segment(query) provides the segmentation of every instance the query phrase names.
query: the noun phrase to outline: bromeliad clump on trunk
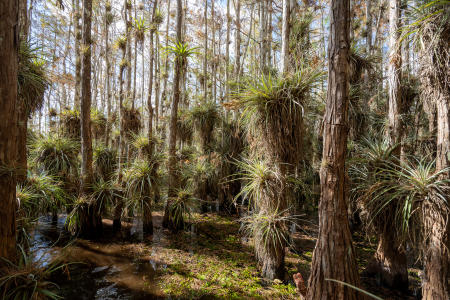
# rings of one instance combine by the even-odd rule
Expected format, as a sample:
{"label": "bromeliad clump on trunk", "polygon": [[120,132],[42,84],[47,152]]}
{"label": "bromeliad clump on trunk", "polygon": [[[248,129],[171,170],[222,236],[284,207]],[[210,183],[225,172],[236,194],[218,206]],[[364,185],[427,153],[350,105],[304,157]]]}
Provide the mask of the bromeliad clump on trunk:
{"label": "bromeliad clump on trunk", "polygon": [[60,123],[61,132],[63,136],[74,140],[80,141],[81,137],[81,125],[80,114],[78,110],[63,110],[60,114]]}
{"label": "bromeliad clump on trunk", "polygon": [[[310,98],[310,94],[321,78],[322,72],[312,68],[304,68],[293,74],[283,78],[275,79],[270,76],[262,78],[251,85],[243,92],[237,95],[238,99],[234,103],[243,110],[243,119],[247,129],[251,155],[259,159],[264,159],[264,163],[254,164],[244,162],[241,167],[244,172],[243,179],[249,176],[251,184],[243,187],[243,191],[249,188],[255,188],[255,208],[257,212],[261,212],[269,215],[278,212],[286,212],[293,197],[291,189],[287,188],[287,176],[296,171],[302,158],[303,146],[303,128],[304,106]],[[270,278],[274,276],[282,278],[281,265],[263,266],[263,275]],[[284,260],[284,247],[278,251],[271,251],[268,247],[266,254],[273,257],[266,257],[267,261],[279,262]],[[255,243],[262,243],[262,247],[268,246],[262,241],[255,240]]]}
{"label": "bromeliad clump on trunk", "polygon": [[213,135],[213,131],[216,125],[220,119],[218,108],[216,103],[211,102],[207,102],[205,103],[200,103],[194,106],[191,110],[189,116],[197,134],[199,136],[201,143],[201,148],[204,153],[211,152],[212,148]]}
{"label": "bromeliad clump on trunk", "polygon": [[246,160],[237,163],[241,173],[236,174],[243,183],[241,191],[236,197],[236,200],[242,197],[243,201],[248,200],[249,208],[254,211],[252,215],[243,219],[247,233],[252,237],[258,260],[262,267],[262,275],[271,280],[284,277],[284,265],[285,249],[288,239],[287,226],[284,221],[288,218],[289,214],[288,208],[288,199],[284,198],[286,185],[286,181],[278,169],[268,162],[260,160]]}
{"label": "bromeliad clump on trunk", "polygon": [[[400,289],[408,289],[408,278],[404,236],[402,233],[392,229],[392,224],[398,224],[397,214],[402,208],[400,199],[388,201],[384,196],[389,198],[394,197],[396,190],[391,190],[394,185],[398,183],[397,179],[392,177],[386,169],[390,170],[399,164],[398,158],[392,156],[396,146],[391,147],[387,141],[383,140],[365,140],[363,146],[359,147],[353,163],[349,171],[350,176],[353,186],[352,191],[356,204],[360,211],[360,215],[365,222],[367,231],[377,233],[379,241],[378,247],[373,260],[366,269],[367,274],[380,276],[381,282],[388,287]],[[386,185],[389,180],[393,180],[392,185]]]}
{"label": "bromeliad clump on trunk", "polygon": [[377,163],[370,176],[366,176],[367,169],[358,170],[360,180],[368,183],[362,188],[364,191],[359,198],[362,204],[363,210],[367,212],[369,224],[382,230],[381,240],[375,257],[380,264],[384,282],[395,286],[396,284],[407,284],[406,261],[400,261],[399,257],[406,260],[404,254],[398,250],[409,239],[414,239],[412,244],[419,245],[423,252],[425,261],[430,249],[430,241],[434,239],[432,243],[446,249],[447,237],[446,229],[439,231],[439,228],[446,228],[449,218],[440,218],[435,216],[449,216],[449,207],[450,179],[442,177],[449,169],[435,170],[435,162],[417,161],[413,162],[407,161],[400,163],[394,162],[387,156],[378,156],[377,160],[371,160]]}

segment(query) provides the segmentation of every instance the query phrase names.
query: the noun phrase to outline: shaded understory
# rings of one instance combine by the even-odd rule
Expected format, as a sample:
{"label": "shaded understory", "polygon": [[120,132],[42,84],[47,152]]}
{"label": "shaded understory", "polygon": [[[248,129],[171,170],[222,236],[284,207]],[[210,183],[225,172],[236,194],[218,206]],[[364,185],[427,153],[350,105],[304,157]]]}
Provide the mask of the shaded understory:
{"label": "shaded understory", "polygon": [[[154,235],[142,238],[136,230],[136,224],[123,222],[122,234],[113,238],[111,220],[104,219],[104,237],[96,241],[77,239],[62,250],[57,244],[65,244],[64,235],[56,244],[48,242],[58,238],[63,226],[62,219],[55,228],[41,221],[35,233],[32,248],[42,254],[49,255],[50,248],[64,254],[66,262],[77,262],[64,270],[63,274],[58,274],[54,279],[60,287],[60,295],[67,299],[244,299],[299,299],[291,276],[299,271],[308,278],[317,229],[315,220],[301,222],[302,231],[293,233],[293,244],[287,254],[286,261],[286,276],[283,282],[270,282],[260,278],[254,254],[251,245],[247,239],[239,234],[239,221],[234,217],[222,216],[215,214],[192,214],[190,220],[188,229],[173,235],[161,227],[162,213],[160,209],[152,214],[155,228]],[[366,277],[362,273],[362,281],[365,289],[386,299],[414,299],[414,291],[420,295],[419,287],[418,268],[409,268],[411,296],[384,289],[377,284],[377,278]],[[375,251],[376,241],[369,243],[366,237],[355,235],[354,239],[358,255],[358,262],[361,273]]]}

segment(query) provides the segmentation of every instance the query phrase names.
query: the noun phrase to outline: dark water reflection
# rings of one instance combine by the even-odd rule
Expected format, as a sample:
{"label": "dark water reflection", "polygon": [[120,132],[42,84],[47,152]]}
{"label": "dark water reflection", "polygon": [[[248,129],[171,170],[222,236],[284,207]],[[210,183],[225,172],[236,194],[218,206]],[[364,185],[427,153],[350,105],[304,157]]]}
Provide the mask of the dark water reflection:
{"label": "dark water reflection", "polygon": [[[64,230],[65,216],[60,214],[57,224],[52,224],[51,217],[42,217],[38,222],[31,236],[30,250],[34,253],[34,258],[44,266],[56,257],[62,255],[67,262],[78,262],[69,266],[69,271],[54,277],[52,280],[60,286],[59,295],[67,299],[80,300],[97,299],[101,300],[114,299],[165,299],[162,295],[155,280],[156,272],[165,266],[151,259],[151,255],[132,255],[134,247],[139,247],[143,244],[134,244],[123,239],[119,240],[115,239],[110,231],[109,224],[105,224],[104,240],[92,241],[80,239],[70,242],[70,234]],[[145,248],[150,248],[147,244]]]}

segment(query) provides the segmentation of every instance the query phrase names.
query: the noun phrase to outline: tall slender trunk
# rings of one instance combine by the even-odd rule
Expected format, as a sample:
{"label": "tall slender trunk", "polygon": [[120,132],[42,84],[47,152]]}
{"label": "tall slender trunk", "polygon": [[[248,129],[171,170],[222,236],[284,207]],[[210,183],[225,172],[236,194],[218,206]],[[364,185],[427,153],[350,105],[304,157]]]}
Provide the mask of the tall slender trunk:
{"label": "tall slender trunk", "polygon": [[[174,230],[180,229],[175,225],[182,225],[173,223],[174,217],[172,214],[170,198],[176,196],[176,189],[178,185],[178,179],[176,167],[177,162],[176,155],[177,122],[178,114],[178,105],[180,97],[180,80],[182,76],[182,61],[179,57],[175,57],[175,71],[173,87],[173,99],[171,112],[170,125],[168,160],[168,171],[169,175],[168,194],[168,199],[166,205],[163,223],[163,227],[168,227]],[[177,43],[182,43],[182,37],[181,33],[182,25],[182,0],[177,0],[177,13],[176,18],[177,22],[176,33],[176,37]]]}
{"label": "tall slender trunk", "polygon": [[213,76],[212,83],[212,88],[213,102],[216,103],[217,85],[217,77],[216,75],[217,65],[219,61],[216,56],[216,37],[215,22],[216,24],[215,15],[215,4],[214,0],[212,0],[211,3],[211,13],[212,33],[212,55],[213,59],[212,72],[212,78]]}
{"label": "tall slender trunk", "polygon": [[75,0],[75,19],[74,17],[75,24],[75,58],[76,62],[75,63],[75,80],[74,103],[75,109],[79,110],[80,109],[81,75],[81,52],[80,43],[82,36],[81,29],[81,25],[80,21],[81,17],[80,0]]}
{"label": "tall slender trunk", "polygon": [[155,127],[158,127],[159,123],[159,116],[160,96],[160,85],[161,81],[160,62],[160,50],[159,52],[160,43],[159,34],[156,34],[155,56],[155,62],[156,60],[155,69],[155,74],[157,74],[156,78],[155,79]]}
{"label": "tall slender trunk", "polygon": [[240,19],[241,5],[241,0],[236,0],[236,4],[235,9],[236,18],[235,23],[236,21],[235,40],[235,75],[237,79],[238,83],[239,83],[240,74],[240,70],[241,44],[241,23]]}
{"label": "tall slender trunk", "polygon": [[290,0],[283,0],[283,6],[282,29],[282,38],[281,61],[281,73],[284,74],[286,73],[288,69],[289,59],[289,45],[290,23]]}
{"label": "tall slender trunk", "polygon": [[207,16],[208,10],[208,1],[204,1],[204,36],[205,34],[204,41],[204,50],[203,71],[203,76],[204,80],[203,84],[204,94],[204,99],[202,99],[206,102],[207,101],[208,89],[208,80],[207,71],[208,65],[207,61],[208,57],[207,58],[208,44],[208,14]]}
{"label": "tall slender trunk", "polygon": [[107,148],[109,145],[109,139],[111,128],[111,90],[110,83],[111,69],[111,65],[109,57],[110,53],[109,44],[109,21],[108,19],[111,12],[111,5],[107,3],[105,6],[105,19],[104,23],[105,29],[104,27],[105,33],[105,52],[106,72],[105,76],[106,92],[106,102],[107,118],[105,134],[105,144]]}
{"label": "tall slender trunk", "polygon": [[[372,1],[368,0],[370,1],[366,1],[366,9],[365,13],[366,19],[366,53],[368,56],[371,52],[372,42],[372,18],[371,7]],[[365,70],[364,82],[367,87],[369,83],[369,70]]]}
{"label": "tall slender trunk", "polygon": [[[389,126],[388,139],[391,146],[398,145],[393,154],[400,158],[401,150],[402,125],[401,118],[402,111],[401,94],[401,66],[402,62],[399,27],[400,29],[400,12],[401,0],[390,0],[389,5],[389,51],[388,71],[389,93],[389,113],[388,111]],[[405,251],[401,250],[397,240],[389,230],[380,230],[378,247],[375,256],[375,262],[377,265],[377,270],[381,276],[382,282],[387,286],[393,288],[408,288],[408,277]]]}
{"label": "tall slender trunk", "polygon": [[[450,66],[450,50],[448,46],[450,42],[450,28],[448,24],[448,17],[450,13],[450,6],[444,6],[436,9],[443,9],[442,13],[429,24],[430,30],[422,36],[424,42],[420,55],[421,64],[420,77],[422,85],[422,96],[425,103],[432,101],[435,107],[436,137],[436,170],[441,171],[450,167],[450,86],[448,82]],[[435,201],[426,201],[423,208],[424,222],[423,226],[426,236],[423,246],[424,251],[423,256],[424,272],[422,290],[422,299],[427,300],[447,300],[450,292],[448,284],[449,271],[450,223],[449,219],[450,207],[448,202],[444,205],[437,205]],[[441,175],[442,179],[450,179],[450,172],[446,171]],[[442,26],[442,21],[447,21],[447,27]]]}
{"label": "tall slender trunk", "polygon": [[313,255],[312,266],[307,295],[307,299],[327,299],[331,300],[362,299],[361,295],[353,289],[337,283],[326,281],[326,279],[333,279],[342,281],[355,286],[359,286],[359,278],[348,220],[347,209],[348,200],[345,191],[345,185],[346,172],[345,163],[347,143],[348,121],[349,71],[349,61],[350,41],[349,37],[350,15],[350,0],[331,0],[330,9],[330,29],[328,53],[329,61],[327,102],[324,120],[324,131],[323,160],[320,172],[321,184],[321,197],[319,205],[319,235]]}
{"label": "tall slender trunk", "polygon": [[[134,38],[134,62],[133,69],[134,67],[133,74],[133,82],[132,99],[133,109],[135,104],[136,98],[136,82],[137,58],[137,38]],[[137,13],[136,0],[134,0],[133,4],[134,8],[134,18],[136,21],[137,17]]]}
{"label": "tall slender trunk", "polygon": [[16,256],[16,180],[14,172],[17,149],[16,137],[17,125],[17,78],[19,39],[18,16],[18,1],[12,0],[4,0],[0,7],[0,31],[2,34],[2,40],[0,44],[0,87],[0,187],[0,256],[10,260],[14,261]]}
{"label": "tall slender trunk", "polygon": [[[166,55],[164,65],[164,71],[163,88],[161,97],[160,114],[162,116],[163,116],[164,110],[164,102],[166,101],[167,97],[167,85],[169,69],[168,67],[169,65],[169,60],[168,55]],[[167,49],[169,41],[169,33],[170,13],[170,8],[171,0],[167,0],[167,18],[165,32],[165,48]]]}
{"label": "tall slender trunk", "polygon": [[[27,172],[27,149],[26,145],[27,139],[27,130],[28,126],[29,110],[26,104],[22,99],[18,99],[17,106],[17,123],[18,127],[17,146],[18,155],[17,160],[19,171],[16,178],[17,182],[20,183],[24,182],[26,180]],[[27,5],[27,0],[20,0],[19,3],[19,19],[20,41],[22,43],[28,43],[28,28]]]}
{"label": "tall slender trunk", "polygon": [[[83,30],[82,41],[83,45],[82,60],[82,72],[81,95],[81,111],[80,115],[81,121],[81,152],[82,156],[81,169],[81,189],[83,194],[87,195],[91,189],[91,185],[93,181],[93,170],[92,163],[93,159],[92,142],[90,126],[91,121],[90,117],[91,103],[91,53],[92,49],[91,32],[92,10],[92,0],[83,0]],[[81,235],[96,236],[101,233],[102,225],[102,220],[99,208],[96,203],[89,203],[85,210],[82,219]]]}
{"label": "tall slender trunk", "polygon": [[[152,28],[150,32],[150,40],[149,75],[149,79],[148,98],[147,105],[149,113],[148,126],[148,136],[149,144],[148,155],[148,159],[151,159],[153,152],[154,143],[153,140],[153,118],[154,112],[152,104],[153,80],[154,54],[154,44],[153,46],[155,28]],[[143,227],[144,233],[149,234],[153,234],[153,228],[151,206],[151,198],[147,197],[146,203],[144,203],[143,218]],[[157,4],[157,0],[155,0],[153,4],[152,18],[152,22],[154,25]]]}
{"label": "tall slender trunk", "polygon": [[230,58],[230,40],[231,26],[230,5],[230,1],[232,0],[227,0],[227,5],[226,16],[227,20],[226,35],[226,48],[225,61],[226,59],[225,68],[225,98],[228,103],[229,97],[229,83],[230,77],[229,79]]}

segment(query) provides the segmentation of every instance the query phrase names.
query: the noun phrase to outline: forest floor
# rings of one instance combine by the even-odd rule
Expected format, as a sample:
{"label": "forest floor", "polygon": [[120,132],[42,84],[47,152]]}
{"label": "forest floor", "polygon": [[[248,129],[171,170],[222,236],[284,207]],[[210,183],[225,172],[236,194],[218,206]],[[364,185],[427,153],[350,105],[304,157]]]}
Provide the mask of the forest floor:
{"label": "forest floor", "polygon": [[[286,256],[286,276],[284,281],[268,281],[260,278],[255,256],[249,241],[239,233],[240,226],[237,218],[214,213],[200,214],[192,214],[189,220],[189,229],[173,234],[162,228],[162,208],[153,212],[154,234],[142,239],[128,234],[134,225],[123,222],[122,237],[112,237],[111,220],[104,219],[105,230],[103,239],[93,241],[78,239],[60,251],[67,261],[84,263],[69,266],[64,275],[55,279],[61,289],[61,294],[66,299],[299,299],[292,278],[293,273],[301,272],[304,278],[308,278],[317,229],[317,220],[313,219],[301,222],[301,231],[294,234],[293,242]],[[377,279],[361,276],[363,288],[385,299],[416,299],[412,294],[408,295],[382,288],[377,283]],[[373,255],[376,246],[375,242],[369,243],[365,236],[354,236],[358,263],[361,272]],[[416,290],[419,284],[418,269],[410,268],[410,291]]]}

